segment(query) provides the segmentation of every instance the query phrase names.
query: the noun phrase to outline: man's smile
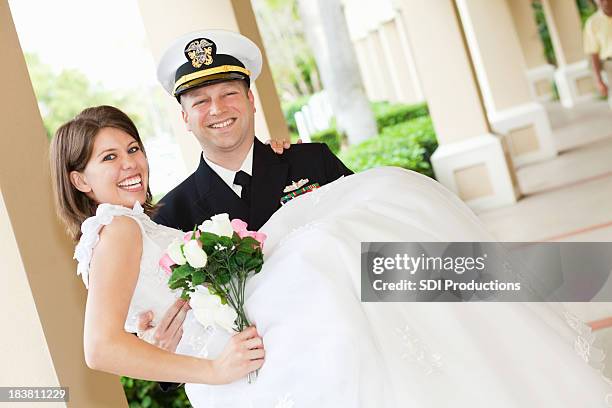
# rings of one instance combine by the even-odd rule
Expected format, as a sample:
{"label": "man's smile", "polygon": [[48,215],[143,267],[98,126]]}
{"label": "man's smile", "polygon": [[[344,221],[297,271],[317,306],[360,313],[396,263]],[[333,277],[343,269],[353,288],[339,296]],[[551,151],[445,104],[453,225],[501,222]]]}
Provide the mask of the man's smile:
{"label": "man's smile", "polygon": [[231,118],[220,122],[216,122],[207,126],[210,128],[217,129],[222,129],[231,126],[236,120],[235,118]]}

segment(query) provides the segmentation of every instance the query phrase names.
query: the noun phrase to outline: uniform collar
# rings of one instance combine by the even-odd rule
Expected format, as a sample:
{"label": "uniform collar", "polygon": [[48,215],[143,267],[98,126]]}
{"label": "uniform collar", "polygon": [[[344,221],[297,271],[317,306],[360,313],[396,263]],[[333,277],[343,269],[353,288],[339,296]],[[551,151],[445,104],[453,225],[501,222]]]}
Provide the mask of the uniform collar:
{"label": "uniform collar", "polygon": [[[227,169],[209,160],[203,152],[202,156],[204,160],[213,171],[231,188],[233,188],[234,181],[235,175],[237,171]],[[243,171],[252,176],[253,160],[253,156],[254,144],[252,144],[239,170],[238,171]]]}

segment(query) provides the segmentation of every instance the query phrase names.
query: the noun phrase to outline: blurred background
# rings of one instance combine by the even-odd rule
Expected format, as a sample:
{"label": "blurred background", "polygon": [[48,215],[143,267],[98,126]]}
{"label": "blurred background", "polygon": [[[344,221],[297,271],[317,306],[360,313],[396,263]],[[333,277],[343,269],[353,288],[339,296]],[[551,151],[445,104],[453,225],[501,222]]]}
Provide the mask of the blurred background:
{"label": "blurred background", "polygon": [[[151,167],[151,188],[158,199],[195,169],[199,149],[180,126],[177,103],[156,83],[156,61],[168,38],[202,27],[237,29],[224,23],[229,13],[242,31],[263,46],[272,82],[258,79],[256,93],[265,124],[256,134],[263,140],[273,137],[326,143],[354,172],[385,165],[400,166],[435,178],[470,205],[489,229],[500,241],[612,241],[612,105],[598,93],[588,55],[582,49],[583,23],[598,9],[591,0],[380,0],[322,0],[182,1],[182,7],[161,1],[109,0],[104,2],[8,0],[48,138],[63,123],[88,106],[107,104],[116,106],[130,115],[143,136]],[[154,384],[125,378],[122,382],[131,407],[188,407],[184,394],[160,394]],[[569,305],[581,318],[593,320],[612,315],[611,304]],[[600,342],[612,352],[612,335],[603,332]],[[242,30],[252,15],[252,27]],[[192,7],[193,13],[175,11]]]}

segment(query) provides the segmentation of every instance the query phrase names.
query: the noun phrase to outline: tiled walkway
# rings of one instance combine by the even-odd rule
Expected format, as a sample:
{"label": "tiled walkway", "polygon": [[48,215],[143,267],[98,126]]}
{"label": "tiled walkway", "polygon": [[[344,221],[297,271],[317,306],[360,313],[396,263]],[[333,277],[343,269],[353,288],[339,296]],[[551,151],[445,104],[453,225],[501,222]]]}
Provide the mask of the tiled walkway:
{"label": "tiled walkway", "polygon": [[516,205],[480,213],[479,216],[495,236],[502,241],[612,241],[612,113],[605,102],[600,101],[584,105],[571,111],[564,110],[557,102],[547,107],[560,154],[554,159],[520,168],[517,172],[520,188],[524,196]]}
{"label": "tiled walkway", "polygon": [[[592,102],[568,112],[557,103],[550,104],[547,108],[560,155],[552,160],[523,167],[517,170],[517,177],[524,197],[515,205],[478,214],[489,230],[501,241],[612,241],[612,113],[605,102]],[[612,316],[612,303],[567,303],[566,307],[586,321]],[[612,327],[597,332],[598,339],[596,344],[604,349],[612,357]],[[605,372],[612,377],[612,367],[608,366]]]}

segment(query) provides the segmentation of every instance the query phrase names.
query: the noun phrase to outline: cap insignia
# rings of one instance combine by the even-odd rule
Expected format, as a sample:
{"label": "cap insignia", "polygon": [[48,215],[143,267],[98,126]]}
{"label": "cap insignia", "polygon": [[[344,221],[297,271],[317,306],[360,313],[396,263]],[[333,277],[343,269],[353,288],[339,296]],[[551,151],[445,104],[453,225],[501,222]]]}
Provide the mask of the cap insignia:
{"label": "cap insignia", "polygon": [[185,49],[185,55],[189,58],[194,68],[199,68],[203,65],[208,65],[212,64],[213,60],[213,49],[214,43],[206,39],[195,39],[189,43]]}

